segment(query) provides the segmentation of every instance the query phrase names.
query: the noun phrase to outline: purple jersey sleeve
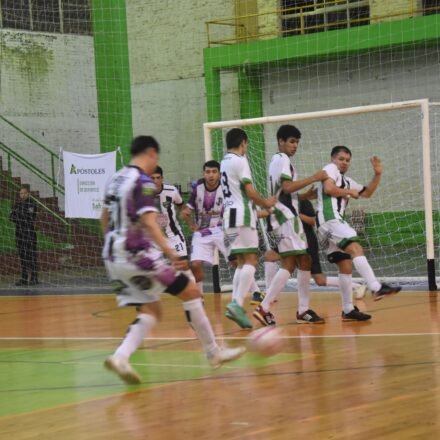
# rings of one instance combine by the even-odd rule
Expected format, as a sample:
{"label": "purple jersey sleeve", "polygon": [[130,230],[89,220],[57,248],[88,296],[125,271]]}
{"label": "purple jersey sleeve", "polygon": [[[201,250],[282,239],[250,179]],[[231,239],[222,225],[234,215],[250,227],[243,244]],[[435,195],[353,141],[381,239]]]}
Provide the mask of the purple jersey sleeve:
{"label": "purple jersey sleeve", "polygon": [[133,193],[133,197],[134,209],[137,215],[139,216],[146,212],[152,211],[157,212],[157,208],[155,207],[154,200],[155,193],[156,187],[154,183],[151,178],[143,174],[142,174],[137,181],[134,188]]}

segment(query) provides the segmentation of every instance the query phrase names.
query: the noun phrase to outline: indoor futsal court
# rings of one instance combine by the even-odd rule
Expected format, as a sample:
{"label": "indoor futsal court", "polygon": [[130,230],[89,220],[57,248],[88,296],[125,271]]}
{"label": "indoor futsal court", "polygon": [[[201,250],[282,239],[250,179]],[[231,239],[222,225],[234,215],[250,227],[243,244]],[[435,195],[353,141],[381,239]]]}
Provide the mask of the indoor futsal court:
{"label": "indoor futsal court", "polygon": [[440,0],[0,0],[0,440],[440,440],[440,84]]}
{"label": "indoor futsal court", "polygon": [[[424,292],[405,292],[375,303],[368,297],[357,302],[358,307],[371,312],[373,319],[366,323],[341,323],[339,297],[336,293],[313,293],[312,306],[327,320],[325,325],[303,325],[295,323],[292,317],[296,309],[296,295],[290,292],[283,295],[275,309],[279,324],[285,331],[286,345],[282,352],[272,357],[261,357],[251,352],[217,370],[209,367],[186,323],[179,301],[164,296],[164,319],[131,360],[144,379],[140,386],[126,386],[102,367],[103,359],[114,349],[134,313],[128,309],[116,309],[112,295],[28,296],[4,296],[0,298],[1,314],[0,364],[2,381],[0,425],[3,439],[45,438],[50,439],[143,438],[166,439],[192,438],[265,439],[288,439],[306,435],[315,438],[435,439],[439,435],[438,400],[439,313],[437,296]],[[206,307],[219,339],[232,346],[246,343],[248,334],[222,316],[229,295],[206,294]]]}

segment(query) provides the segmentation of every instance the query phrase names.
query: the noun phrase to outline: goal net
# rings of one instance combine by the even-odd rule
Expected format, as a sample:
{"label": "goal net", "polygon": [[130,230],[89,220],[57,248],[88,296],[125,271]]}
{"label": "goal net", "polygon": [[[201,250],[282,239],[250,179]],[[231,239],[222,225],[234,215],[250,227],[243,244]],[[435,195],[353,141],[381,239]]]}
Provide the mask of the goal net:
{"label": "goal net", "polygon": [[[440,120],[440,108],[436,106],[429,107],[426,99],[399,103],[332,110],[316,112],[210,123],[205,124],[205,140],[206,156],[221,158],[224,153],[224,135],[231,127],[240,126],[249,134],[249,143],[247,156],[251,166],[254,181],[261,193],[267,195],[267,169],[271,157],[277,150],[276,132],[280,125],[288,123],[296,126],[302,131],[302,138],[293,160],[300,179],[309,176],[330,162],[330,151],[334,145],[347,145],[353,153],[352,162],[348,175],[361,184],[368,184],[373,175],[370,159],[373,155],[379,156],[384,167],[381,183],[371,199],[351,200],[345,214],[358,233],[367,256],[378,278],[403,283],[428,283],[427,261],[430,268],[430,284],[434,284],[433,274],[436,265],[438,274],[440,194],[438,184],[440,177],[439,143],[437,133]],[[230,288],[232,271],[225,261],[220,261],[220,277],[222,288]],[[336,266],[327,262],[325,255],[321,250],[323,270],[327,275],[336,274]],[[263,233],[264,228],[260,228],[260,249],[262,255],[268,245]],[[258,281],[263,281],[262,264],[257,274]],[[434,264],[434,254],[438,260]]]}

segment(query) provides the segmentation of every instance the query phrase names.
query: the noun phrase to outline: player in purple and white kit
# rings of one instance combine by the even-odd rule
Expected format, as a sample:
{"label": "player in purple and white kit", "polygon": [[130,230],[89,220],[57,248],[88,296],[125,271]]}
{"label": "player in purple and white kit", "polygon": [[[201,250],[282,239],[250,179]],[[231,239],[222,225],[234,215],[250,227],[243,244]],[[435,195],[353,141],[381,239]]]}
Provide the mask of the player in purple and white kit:
{"label": "player in purple and white kit", "polygon": [[141,382],[141,378],[128,362],[129,358],[142,343],[145,337],[160,319],[161,315],[160,294],[165,292],[178,297],[183,301],[183,306],[188,322],[194,330],[212,367],[218,367],[224,362],[235,359],[245,352],[244,348],[221,349],[216,342],[212,328],[204,309],[200,293],[195,283],[180,271],[182,264],[175,250],[171,248],[157,221],[158,213],[154,203],[156,187],[149,175],[156,169],[159,156],[159,145],[152,136],[139,136],[133,140],[131,147],[132,160],[129,165],[123,168],[114,175],[106,186],[103,211],[101,217],[101,224],[105,237],[103,256],[107,271],[111,279],[117,286],[116,293],[119,306],[135,306],[137,313],[137,317],[130,326],[122,342],[115,352],[105,360],[104,365],[127,383],[134,384]]}
{"label": "player in purple and white kit", "polygon": [[[224,197],[220,183],[220,163],[214,160],[210,160],[203,165],[203,178],[198,180],[193,186],[192,192],[189,200],[181,215],[193,232],[191,250],[191,268],[198,286],[203,294],[203,264],[206,263],[212,266],[214,258],[214,252],[217,248],[224,256],[226,260],[228,255],[224,242],[224,236],[222,228],[223,200]],[[195,222],[190,218],[194,212]]]}

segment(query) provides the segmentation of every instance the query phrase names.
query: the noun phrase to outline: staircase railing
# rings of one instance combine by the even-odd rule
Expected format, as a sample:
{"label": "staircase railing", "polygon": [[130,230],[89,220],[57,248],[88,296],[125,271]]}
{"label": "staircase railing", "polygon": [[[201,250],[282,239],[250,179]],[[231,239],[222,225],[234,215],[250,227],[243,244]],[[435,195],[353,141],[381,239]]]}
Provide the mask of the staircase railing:
{"label": "staircase railing", "polygon": [[[64,187],[56,182],[56,165],[55,167],[56,160],[63,161],[53,151],[27,133],[11,121],[2,115],[0,115],[0,119],[2,120],[28,139],[33,143],[38,146],[49,154],[51,166],[51,176],[49,176],[40,170],[9,147],[7,147],[4,143],[0,142],[3,150],[7,152],[8,156],[8,170],[11,170],[11,157],[12,157],[24,166],[30,170],[30,171],[52,187],[53,194],[55,197],[57,191],[64,195]],[[8,152],[4,149],[8,149]]]}
{"label": "staircase railing", "polygon": [[52,187],[54,198],[57,192],[63,195],[65,194],[64,187],[56,182],[54,170],[51,177],[49,176],[40,169],[31,163],[11,148],[2,142],[0,142],[0,149],[6,153],[7,157],[7,170],[11,172],[12,170],[12,165],[11,160],[12,158],[25,167],[36,176],[41,180]]}

